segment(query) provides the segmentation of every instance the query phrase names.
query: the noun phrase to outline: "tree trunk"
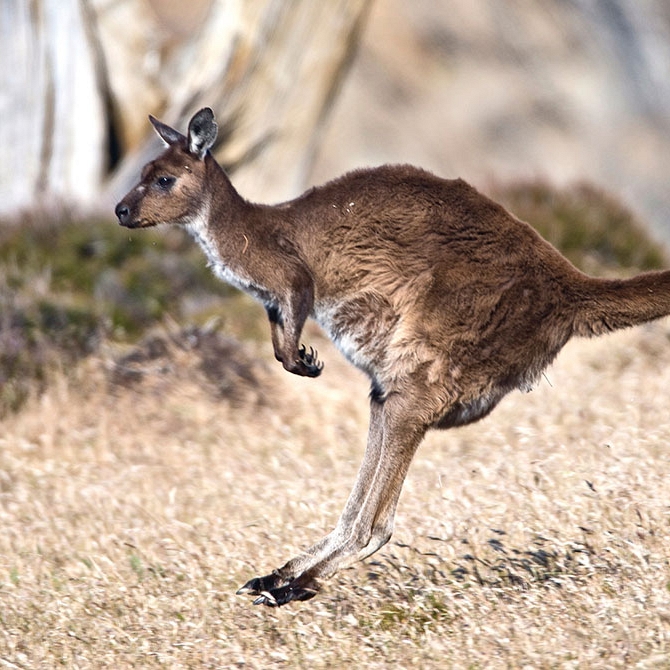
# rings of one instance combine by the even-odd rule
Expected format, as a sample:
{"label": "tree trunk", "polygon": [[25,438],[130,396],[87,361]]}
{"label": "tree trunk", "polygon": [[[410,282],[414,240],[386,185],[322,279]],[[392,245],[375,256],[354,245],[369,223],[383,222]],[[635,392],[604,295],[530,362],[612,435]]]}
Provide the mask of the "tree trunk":
{"label": "tree trunk", "polygon": [[0,4],[0,68],[2,80],[0,90],[0,214],[30,208],[37,203],[48,206],[54,199],[90,205],[99,188],[105,166],[105,116],[97,85],[96,54],[87,19],[78,0],[3,0]]}
{"label": "tree trunk", "polygon": [[188,3],[163,0],[4,0],[0,5],[0,68],[2,83],[0,138],[0,215],[52,204],[107,208],[137,180],[141,166],[159,148],[146,117],[150,113],[183,130],[191,114],[205,104],[214,108],[220,127],[220,140],[215,154],[235,175],[235,182],[246,197],[268,201],[290,197],[302,188],[324,120],[352,54],[371,0],[292,0],[192,0]]}

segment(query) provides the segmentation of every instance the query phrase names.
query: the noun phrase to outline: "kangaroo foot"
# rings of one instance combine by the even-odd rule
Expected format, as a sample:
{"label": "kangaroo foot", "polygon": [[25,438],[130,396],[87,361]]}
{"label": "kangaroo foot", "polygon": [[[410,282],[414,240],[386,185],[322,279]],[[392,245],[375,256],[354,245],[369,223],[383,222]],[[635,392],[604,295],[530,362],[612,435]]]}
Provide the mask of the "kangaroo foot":
{"label": "kangaroo foot", "polygon": [[316,377],[320,375],[324,366],[323,362],[318,360],[318,352],[312,347],[310,347],[308,352],[304,344],[300,346],[299,353],[299,362],[304,370],[304,375],[310,377]]}
{"label": "kangaroo foot", "polygon": [[316,580],[305,574],[299,576],[288,581],[277,573],[273,572],[269,575],[253,578],[238,590],[236,594],[246,594],[258,596],[253,602],[254,605],[265,605],[271,607],[278,607],[293,601],[305,601],[314,597],[320,588]]}
{"label": "kangaroo foot", "polygon": [[288,583],[288,580],[275,571],[272,573],[263,577],[255,577],[244,584],[236,593],[238,595],[250,594],[251,595],[259,595],[264,592],[268,592],[273,589],[277,588],[282,584]]}

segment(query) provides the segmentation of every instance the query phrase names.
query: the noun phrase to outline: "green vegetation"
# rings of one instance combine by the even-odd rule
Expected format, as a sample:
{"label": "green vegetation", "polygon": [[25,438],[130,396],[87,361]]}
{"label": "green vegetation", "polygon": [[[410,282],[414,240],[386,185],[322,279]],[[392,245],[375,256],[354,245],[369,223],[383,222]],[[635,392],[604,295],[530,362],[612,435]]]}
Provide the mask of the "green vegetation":
{"label": "green vegetation", "polygon": [[644,225],[619,201],[595,186],[585,183],[579,183],[567,188],[558,189],[543,181],[515,183],[498,189],[493,195],[519,218],[530,223],[546,239],[559,249],[579,268],[591,274],[601,274],[622,269],[647,270],[659,269],[667,265],[667,256],[662,246],[655,242]]}
{"label": "green vegetation", "polygon": [[0,226],[0,415],[19,408],[31,391],[42,388],[51,367],[67,368],[78,359],[93,352],[105,338],[132,340],[168,315],[178,320],[197,318],[199,310],[205,311],[212,300],[232,295],[232,290],[214,278],[199,252],[182,230],[132,232],[124,230],[110,221],[63,219],[56,221],[40,218]]}
{"label": "green vegetation", "polygon": [[138,232],[124,230],[110,221],[87,221],[66,219],[60,221],[32,220],[0,229],[0,279],[8,289],[34,303],[43,302],[48,312],[61,314],[60,319],[70,320],[71,314],[74,327],[82,314],[88,314],[97,319],[106,332],[118,337],[134,336],[167,313],[177,316],[184,312],[185,296],[229,295],[231,291],[215,279],[207,269],[201,255],[183,231],[176,229]]}

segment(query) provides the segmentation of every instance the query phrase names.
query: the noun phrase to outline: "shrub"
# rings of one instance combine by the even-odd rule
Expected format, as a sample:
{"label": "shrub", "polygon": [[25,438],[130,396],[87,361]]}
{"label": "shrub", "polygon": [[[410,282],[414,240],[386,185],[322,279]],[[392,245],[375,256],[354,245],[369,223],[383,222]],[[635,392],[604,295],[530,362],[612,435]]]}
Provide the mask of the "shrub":
{"label": "shrub", "polygon": [[562,189],[555,188],[545,181],[520,182],[497,188],[493,197],[497,199],[519,218],[531,224],[541,235],[564,253],[577,267],[591,274],[605,274],[623,269],[638,270],[652,270],[667,266],[666,252],[659,243],[655,242],[645,226],[618,200],[597,187],[587,183],[578,183]]}

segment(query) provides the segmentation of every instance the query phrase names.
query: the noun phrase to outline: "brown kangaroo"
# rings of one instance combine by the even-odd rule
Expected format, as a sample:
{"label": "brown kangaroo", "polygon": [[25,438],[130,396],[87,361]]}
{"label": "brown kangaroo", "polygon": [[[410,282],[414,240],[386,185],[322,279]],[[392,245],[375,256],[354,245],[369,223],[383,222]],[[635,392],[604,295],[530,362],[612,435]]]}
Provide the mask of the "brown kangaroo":
{"label": "brown kangaroo", "polygon": [[315,350],[300,344],[301,332],[308,316],[317,321],[351,363],[363,370],[371,378],[370,427],[364,459],[354,486],[335,529],[304,552],[266,576],[253,578],[237,592],[257,596],[253,603],[274,606],[314,597],[322,578],[379,550],[391,537],[396,504],[413,455],[427,430],[468,424],[486,416],[511,389],[529,390],[571,336],[592,336],[652,320],[670,313],[670,271],[647,273],[625,280],[594,279],[581,273],[535,231],[461,180],[445,180],[411,166],[386,166],[355,171],[303,194],[295,200],[272,206],[253,204],[242,199],[209,151],[218,135],[212,111],[206,107],[192,116],[186,136],[151,117],[154,128],[169,147],[143,169],[140,182],[115,208],[120,224],[134,229],[165,223],[184,225],[197,238],[217,276],[257,298],[267,310],[275,356],[288,372],[314,378],[323,371]]}

